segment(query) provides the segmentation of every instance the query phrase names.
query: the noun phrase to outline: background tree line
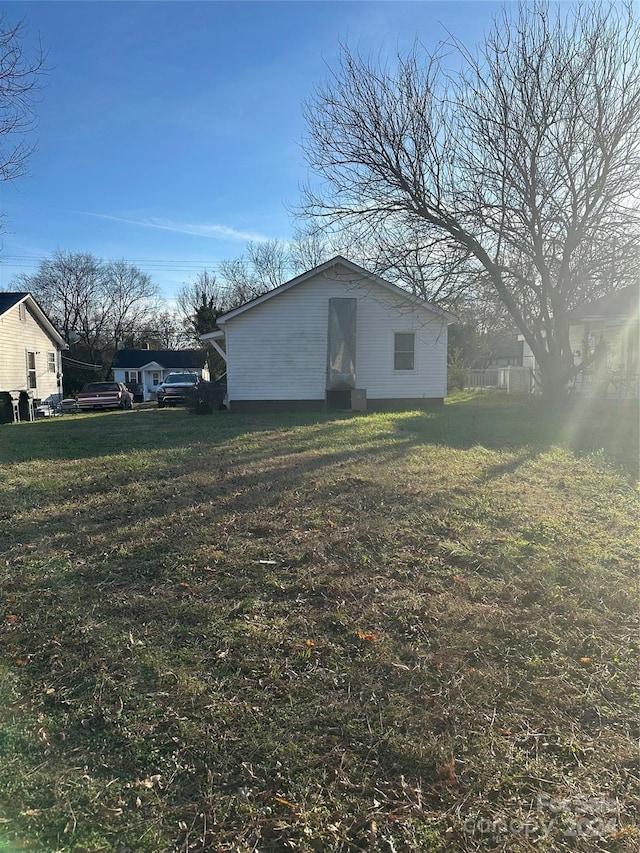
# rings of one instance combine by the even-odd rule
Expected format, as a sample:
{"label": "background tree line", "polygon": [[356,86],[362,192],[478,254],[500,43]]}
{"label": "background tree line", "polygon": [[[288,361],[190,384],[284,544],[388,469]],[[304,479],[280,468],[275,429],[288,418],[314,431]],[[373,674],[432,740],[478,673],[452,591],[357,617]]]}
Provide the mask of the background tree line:
{"label": "background tree line", "polygon": [[[241,257],[219,263],[217,273],[205,270],[179,291],[176,312],[162,308],[157,287],[145,273],[123,261],[104,263],[89,254],[59,252],[18,283],[38,296],[71,345],[68,356],[106,370],[116,346],[149,343],[166,346],[198,342],[198,335],[214,328],[218,316],[338,252],[459,315],[463,323],[456,334],[474,361],[473,339],[509,331],[520,333],[535,356],[545,396],[559,400],[570,381],[595,355],[575,359],[569,336],[569,313],[594,298],[639,281],[640,253],[640,27],[633,3],[556,5],[537,1],[503,6],[482,42],[472,50],[453,35],[430,51],[420,45],[390,61],[371,61],[344,47],[340,64],[307,102],[305,150],[311,177],[298,212],[306,229],[293,240],[250,243]],[[31,59],[22,52],[20,27],[8,26],[0,15],[0,182],[23,175],[30,150],[26,136],[33,123],[32,97],[45,64],[41,50]]]}
{"label": "background tree line", "polygon": [[[219,262],[216,272],[204,269],[178,291],[174,307],[169,308],[158,287],[148,274],[124,260],[102,261],[90,253],[59,251],[41,262],[35,273],[16,276],[8,289],[29,291],[36,297],[70,346],[63,355],[65,393],[73,393],[87,381],[108,377],[116,349],[174,349],[202,346],[200,335],[216,329],[218,317],[339,253],[346,253],[345,248],[319,235],[299,234],[294,241],[249,242],[241,256]],[[466,366],[485,366],[506,336],[516,331],[510,319],[495,301],[467,299],[458,294],[439,301],[458,314],[460,322],[450,330],[450,350],[457,353]],[[219,355],[211,348],[210,363],[214,376],[223,373],[226,367]],[[368,268],[377,267],[389,277],[391,271],[370,257],[356,259]],[[398,282],[424,295],[414,278],[400,278],[397,269],[394,276]]]}
{"label": "background tree line", "polygon": [[[15,276],[9,290],[28,291],[34,295],[69,345],[69,349],[63,353],[65,393],[73,393],[86,382],[108,376],[116,349],[128,348],[173,349],[202,346],[199,335],[215,329],[220,315],[261,294],[321,261],[320,244],[308,237],[300,236],[290,243],[276,240],[248,243],[244,254],[236,258],[221,261],[216,272],[204,269],[180,289],[171,308],[150,276],[134,265],[122,260],[104,261],[87,252],[58,251],[41,262],[35,273]],[[224,371],[224,363],[213,349],[210,354],[211,367],[215,376]]]}

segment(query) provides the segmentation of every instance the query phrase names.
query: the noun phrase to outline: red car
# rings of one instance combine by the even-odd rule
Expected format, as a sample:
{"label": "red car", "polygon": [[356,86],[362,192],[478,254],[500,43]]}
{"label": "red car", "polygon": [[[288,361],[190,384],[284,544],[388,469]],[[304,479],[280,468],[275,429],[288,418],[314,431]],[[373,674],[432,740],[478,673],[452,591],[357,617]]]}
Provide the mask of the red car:
{"label": "red car", "polygon": [[110,408],[131,409],[133,405],[133,395],[122,382],[93,382],[85,385],[76,397],[77,404],[80,409],[103,409]]}

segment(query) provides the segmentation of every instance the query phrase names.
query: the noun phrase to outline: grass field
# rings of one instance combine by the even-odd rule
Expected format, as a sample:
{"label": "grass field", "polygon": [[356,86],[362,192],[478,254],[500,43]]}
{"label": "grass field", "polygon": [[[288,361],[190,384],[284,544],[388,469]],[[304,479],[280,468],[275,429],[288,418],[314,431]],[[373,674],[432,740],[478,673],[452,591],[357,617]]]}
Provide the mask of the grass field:
{"label": "grass field", "polygon": [[86,414],[0,428],[0,834],[0,851],[240,853],[386,851],[635,851],[640,843],[638,767],[638,413],[580,408],[551,413],[534,402],[461,394],[434,412],[354,415],[201,416],[174,409]]}

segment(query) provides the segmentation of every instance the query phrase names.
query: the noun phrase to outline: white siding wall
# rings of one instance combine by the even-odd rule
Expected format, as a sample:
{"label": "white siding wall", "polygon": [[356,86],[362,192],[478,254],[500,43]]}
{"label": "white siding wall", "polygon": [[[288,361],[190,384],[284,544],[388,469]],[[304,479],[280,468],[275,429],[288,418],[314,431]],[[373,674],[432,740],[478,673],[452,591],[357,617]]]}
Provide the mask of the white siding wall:
{"label": "white siding wall", "polygon": [[[312,278],[230,320],[226,325],[226,340],[229,400],[324,400],[326,386],[328,303],[329,298],[357,297],[356,385],[367,390],[367,399],[441,398],[446,395],[447,327],[429,309],[418,309],[376,284],[361,280],[356,283],[347,283],[332,271]],[[416,336],[415,371],[394,371],[394,332],[414,332]],[[350,276],[345,269],[345,280]]]}
{"label": "white siding wall", "polygon": [[[26,307],[25,320],[20,320],[18,304],[0,316],[0,391],[19,390],[28,390],[27,377],[27,351],[35,352],[36,378],[36,387],[33,396],[44,400],[51,395],[58,394],[57,373],[61,372],[61,355],[56,346]],[[55,372],[49,372],[48,353],[55,353]]]}

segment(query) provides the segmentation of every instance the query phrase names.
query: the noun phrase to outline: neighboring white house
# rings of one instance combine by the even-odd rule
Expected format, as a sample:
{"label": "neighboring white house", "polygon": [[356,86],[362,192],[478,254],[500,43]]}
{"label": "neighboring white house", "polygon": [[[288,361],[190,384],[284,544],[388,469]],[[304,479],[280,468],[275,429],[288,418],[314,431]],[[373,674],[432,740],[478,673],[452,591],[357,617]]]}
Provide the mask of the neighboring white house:
{"label": "neighboring white house", "polygon": [[58,402],[62,396],[62,350],[67,348],[64,340],[31,294],[26,292],[1,292],[0,297],[0,390],[5,398],[7,392],[23,392],[23,397],[30,396],[43,402]]}
{"label": "neighboring white house", "polygon": [[178,372],[194,372],[205,380],[209,380],[209,374],[206,349],[167,350],[134,349],[124,349],[116,352],[112,365],[114,380],[125,383],[138,400],[149,401],[155,399],[156,388],[169,373]]}
{"label": "neighboring white house", "polygon": [[[576,366],[586,361],[586,366],[580,370],[570,387],[574,393],[590,396],[630,400],[637,400],[640,396],[640,285],[634,284],[610,293],[577,308],[569,316],[569,338]],[[525,341],[523,362],[536,376],[536,360]]]}
{"label": "neighboring white house", "polygon": [[220,330],[200,336],[203,341],[210,342],[227,361],[227,387],[229,406],[233,411],[308,408],[382,409],[413,406],[420,407],[442,402],[447,390],[447,328],[455,317],[339,256],[218,318]]}
{"label": "neighboring white house", "polygon": [[593,355],[594,359],[588,367],[579,374],[575,390],[587,394],[637,400],[640,395],[640,286],[635,283],[584,305],[572,312],[570,316],[570,340],[575,359],[581,361]]}

